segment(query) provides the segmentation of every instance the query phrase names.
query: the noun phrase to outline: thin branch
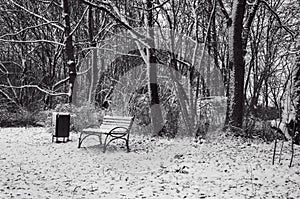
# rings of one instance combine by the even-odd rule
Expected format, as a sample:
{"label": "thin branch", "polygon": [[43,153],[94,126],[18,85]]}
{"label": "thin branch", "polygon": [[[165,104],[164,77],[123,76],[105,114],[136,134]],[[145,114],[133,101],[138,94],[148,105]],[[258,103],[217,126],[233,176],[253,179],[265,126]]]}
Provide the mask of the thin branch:
{"label": "thin branch", "polygon": [[70,96],[70,93],[55,93],[51,91],[46,90],[41,88],[37,85],[31,85],[15,86],[11,86],[0,84],[0,87],[7,88],[13,88],[20,89],[29,88],[33,88],[37,89],[42,92],[52,96],[58,96],[65,95]]}
{"label": "thin branch", "polygon": [[0,93],[8,100],[12,102],[17,105],[18,105],[16,101],[13,99],[6,93],[2,90],[0,88]]}
{"label": "thin branch", "polygon": [[61,84],[65,83],[66,82],[71,78],[69,77],[66,78],[61,80],[56,83],[52,86],[52,89],[55,90],[55,88]]}
{"label": "thin branch", "polygon": [[29,40],[25,41],[21,40],[12,40],[4,39],[0,39],[0,41],[4,42],[17,43],[38,43],[42,42],[45,43],[49,43],[57,45],[64,46],[64,44],[59,42],[48,40],[42,40],[44,39],[38,40]]}
{"label": "thin branch", "polygon": [[[55,88],[59,86],[59,85],[64,83],[68,81],[69,81],[70,77],[68,77],[66,78],[61,80],[56,83],[52,86],[53,90],[55,90]],[[80,72],[77,72],[77,76],[80,76],[85,74],[93,67],[90,67],[84,71]]]}
{"label": "thin branch", "polygon": [[[150,40],[150,44],[152,39],[152,38],[149,37],[141,34],[134,30],[128,23],[124,16],[120,14],[119,9],[114,5],[112,5],[113,9],[118,16],[119,16],[122,23],[124,23],[125,27],[128,28],[129,31],[132,37],[138,40],[139,42],[148,47],[150,47],[148,43],[149,43]],[[139,39],[144,39],[147,41],[145,42]]]}
{"label": "thin branch", "polygon": [[144,9],[147,11],[151,11],[164,6],[164,5],[170,1],[171,0],[167,0],[162,3],[149,9]]}
{"label": "thin branch", "polygon": [[86,74],[92,67],[93,66],[90,67],[84,71],[79,72],[78,71],[77,76],[80,76]]}
{"label": "thin branch", "polygon": [[80,19],[73,30],[71,32],[69,35],[70,36],[74,34],[74,33],[78,28],[80,24],[84,18],[85,15],[89,8],[88,6],[84,11]]}
{"label": "thin branch", "polygon": [[229,27],[231,24],[231,19],[224,5],[222,0],[218,0],[221,10],[227,21],[227,26]]}
{"label": "thin branch", "polygon": [[[130,31],[130,33],[136,37],[140,38],[141,39],[150,40],[152,39],[146,36],[141,34],[134,30],[134,28],[129,25],[124,16],[122,16],[119,12],[117,7],[106,2],[104,2],[102,1],[101,3],[107,6],[112,7],[115,13],[114,13],[106,7],[101,5],[96,4],[85,0],[80,0],[85,4],[94,7],[101,10],[105,12],[113,18],[123,26]],[[144,41],[138,40],[142,43],[147,46]],[[116,13],[118,16],[118,17],[115,15]]]}
{"label": "thin branch", "polygon": [[[149,45],[145,43],[144,42],[139,40],[140,39],[136,37],[130,32],[131,33],[130,35],[126,34],[122,35],[122,38],[128,39],[132,39],[130,40],[137,42],[135,41],[139,41],[146,46],[149,47]],[[109,34],[113,35],[117,37],[120,37],[120,33],[114,33],[113,31],[107,30],[106,32],[111,33]],[[109,41],[111,40],[110,38],[107,40],[100,40],[104,42],[105,41]]]}
{"label": "thin branch", "polygon": [[27,27],[17,32],[13,33],[8,33],[0,36],[0,38],[6,37],[9,36],[14,36],[19,34],[27,30],[36,28],[47,25],[53,23],[57,22],[55,21],[50,21],[48,22],[32,26]]}
{"label": "thin branch", "polygon": [[[115,23],[111,23],[113,22],[109,23],[106,25],[104,26],[106,27],[101,28],[101,31],[100,29],[96,35],[95,34],[94,41],[96,41],[98,39],[103,40],[104,37],[105,39],[105,36],[109,33],[110,29],[111,29],[117,24]],[[102,36],[101,33],[102,33],[104,32],[104,33]],[[101,39],[100,37],[101,35]]]}
{"label": "thin branch", "polygon": [[277,11],[274,11],[271,7],[266,1],[262,0],[259,1],[264,4],[271,12],[275,17],[277,20],[281,28],[282,28],[288,32],[292,37],[292,40],[294,40],[294,32],[292,31],[282,24],[281,20],[279,16],[276,12]]}
{"label": "thin branch", "polygon": [[[9,74],[9,72],[5,66],[5,65],[2,64],[2,61],[0,64],[5,71],[1,70],[1,72],[6,72],[4,73]],[[11,89],[13,94],[15,98],[17,98],[17,94],[15,90],[12,88]],[[7,79],[7,83],[9,84],[10,87],[12,84],[8,76],[7,75],[6,81]]]}
{"label": "thin branch", "polygon": [[50,23],[51,21],[47,19],[42,16],[39,15],[35,13],[20,5],[12,0],[10,0],[11,3],[25,11],[30,14],[40,19],[41,19],[46,22],[50,24],[63,31],[64,31],[64,27],[59,25],[55,23]]}
{"label": "thin branch", "polygon": [[50,1],[45,1],[39,0],[39,2],[47,4],[49,4],[48,7],[53,4],[54,5],[60,8],[62,7],[57,3],[56,4],[55,0],[50,0],[52,1],[48,0]]}
{"label": "thin branch", "polygon": [[171,0],[166,0],[166,1],[160,4],[149,9],[142,7],[137,6],[133,6],[133,8],[134,8],[145,11],[151,11],[158,8],[162,7]]}
{"label": "thin branch", "polygon": [[[119,56],[121,55],[133,57],[140,57],[140,55],[132,54],[124,53],[120,51],[116,51],[115,49],[111,48],[107,48],[99,46],[100,47],[89,47],[81,49],[79,52],[82,52],[90,50],[96,49],[112,52],[116,54],[114,55],[119,55]],[[103,57],[102,55],[101,57]]]}
{"label": "thin branch", "polygon": [[300,50],[296,50],[294,51],[292,50],[287,52],[290,54],[295,54],[300,53]]}

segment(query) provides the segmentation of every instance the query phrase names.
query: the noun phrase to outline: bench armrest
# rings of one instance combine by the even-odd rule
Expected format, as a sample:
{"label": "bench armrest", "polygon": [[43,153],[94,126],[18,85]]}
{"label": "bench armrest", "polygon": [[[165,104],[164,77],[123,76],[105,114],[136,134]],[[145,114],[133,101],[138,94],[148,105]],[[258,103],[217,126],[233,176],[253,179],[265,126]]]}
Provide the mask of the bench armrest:
{"label": "bench armrest", "polygon": [[113,133],[113,131],[120,129],[126,130],[123,132],[125,133],[121,133],[119,134],[124,134],[128,133],[128,129],[124,127],[116,127],[112,129],[111,129],[109,133]]}

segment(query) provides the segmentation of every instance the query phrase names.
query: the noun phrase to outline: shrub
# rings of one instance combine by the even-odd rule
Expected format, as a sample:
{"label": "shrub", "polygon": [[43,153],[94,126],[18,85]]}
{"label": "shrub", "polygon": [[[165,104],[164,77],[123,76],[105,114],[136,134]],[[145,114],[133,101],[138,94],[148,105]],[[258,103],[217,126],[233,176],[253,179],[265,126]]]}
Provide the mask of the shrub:
{"label": "shrub", "polygon": [[40,126],[39,121],[41,121],[41,118],[37,111],[36,112],[32,112],[24,108],[21,108],[17,109],[13,112],[9,111],[6,109],[0,109],[0,116],[1,114],[0,123],[0,127],[15,127],[34,126]]}
{"label": "shrub", "polygon": [[89,125],[95,124],[99,124],[103,118],[102,111],[93,105],[89,103],[87,103],[79,107],[73,105],[67,104],[58,104],[55,109],[54,111],[57,112],[66,112],[70,113],[71,117],[70,126],[71,126],[71,130],[80,131],[84,128]]}
{"label": "shrub", "polygon": [[268,143],[274,141],[276,138],[281,140],[286,138],[281,134],[278,134],[272,127],[271,120],[263,120],[257,117],[251,116],[253,117],[248,117],[244,119],[243,126],[243,131],[241,136],[248,138],[256,139],[260,139]]}

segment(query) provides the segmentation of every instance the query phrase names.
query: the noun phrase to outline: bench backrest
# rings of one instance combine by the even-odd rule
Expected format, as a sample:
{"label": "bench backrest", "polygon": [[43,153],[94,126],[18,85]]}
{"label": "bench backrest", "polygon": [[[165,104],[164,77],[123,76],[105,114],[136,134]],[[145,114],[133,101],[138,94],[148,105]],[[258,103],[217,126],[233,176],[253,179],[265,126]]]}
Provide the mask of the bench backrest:
{"label": "bench backrest", "polygon": [[128,129],[130,129],[133,123],[134,117],[129,117],[113,116],[104,116],[102,125],[109,126],[113,126],[124,127]]}

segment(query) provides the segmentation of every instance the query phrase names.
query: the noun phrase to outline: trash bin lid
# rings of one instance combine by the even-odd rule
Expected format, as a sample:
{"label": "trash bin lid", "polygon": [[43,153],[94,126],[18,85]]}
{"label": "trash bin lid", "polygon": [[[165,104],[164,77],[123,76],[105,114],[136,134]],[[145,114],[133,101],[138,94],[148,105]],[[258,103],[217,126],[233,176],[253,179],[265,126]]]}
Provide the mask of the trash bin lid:
{"label": "trash bin lid", "polygon": [[59,112],[56,114],[61,115],[70,115],[70,113],[66,112]]}

